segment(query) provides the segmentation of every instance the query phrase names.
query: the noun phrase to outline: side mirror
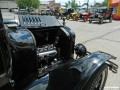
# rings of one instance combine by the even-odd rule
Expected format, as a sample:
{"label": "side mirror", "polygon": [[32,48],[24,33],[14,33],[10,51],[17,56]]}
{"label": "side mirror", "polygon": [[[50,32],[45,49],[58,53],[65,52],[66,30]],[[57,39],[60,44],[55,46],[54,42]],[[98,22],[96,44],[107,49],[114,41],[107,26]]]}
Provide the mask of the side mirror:
{"label": "side mirror", "polygon": [[82,44],[77,44],[75,47],[75,52],[78,58],[79,55],[79,57],[83,57],[87,54],[87,50],[85,46]]}

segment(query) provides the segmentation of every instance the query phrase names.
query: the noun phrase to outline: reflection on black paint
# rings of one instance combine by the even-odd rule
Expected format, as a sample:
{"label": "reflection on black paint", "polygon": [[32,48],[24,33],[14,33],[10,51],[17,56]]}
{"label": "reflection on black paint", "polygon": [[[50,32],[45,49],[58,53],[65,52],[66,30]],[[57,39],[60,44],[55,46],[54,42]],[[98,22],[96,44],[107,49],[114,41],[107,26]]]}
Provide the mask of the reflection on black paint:
{"label": "reflection on black paint", "polygon": [[0,29],[3,28],[3,22],[1,10],[0,11]]}
{"label": "reflection on black paint", "polygon": [[35,46],[35,42],[34,37],[30,31],[26,29],[18,29],[20,30],[11,31],[13,30],[8,30],[7,35],[7,36],[9,40],[8,40],[13,47],[21,49],[19,48],[31,48]]}

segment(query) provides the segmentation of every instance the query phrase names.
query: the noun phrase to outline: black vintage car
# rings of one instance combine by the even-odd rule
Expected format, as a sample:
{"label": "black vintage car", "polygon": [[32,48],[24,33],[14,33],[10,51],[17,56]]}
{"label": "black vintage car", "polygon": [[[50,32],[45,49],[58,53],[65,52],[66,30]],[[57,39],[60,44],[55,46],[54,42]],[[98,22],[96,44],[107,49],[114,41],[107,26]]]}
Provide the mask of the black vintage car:
{"label": "black vintage car", "polygon": [[70,20],[68,19],[73,18],[72,14],[74,11],[74,9],[72,8],[68,8],[70,9],[66,9],[68,10],[62,13],[62,17],[66,17],[67,20]]}
{"label": "black vintage car", "polygon": [[103,20],[109,20],[110,24],[112,21],[112,16],[113,8],[101,7],[100,7],[95,10],[95,14],[94,12],[91,16],[90,14],[89,20],[89,23],[92,23],[92,21],[99,21],[100,25],[101,24],[105,21]]}
{"label": "black vintage car", "polygon": [[[0,11],[0,90],[103,90],[107,77],[108,72],[108,68],[115,73],[117,73],[117,70],[118,66],[111,61],[109,60],[111,59],[115,59],[117,58],[109,54],[99,51],[91,53],[87,51],[85,47],[81,44],[74,45],[75,43],[75,35],[73,31],[68,27],[63,27],[54,16],[50,16],[28,15],[20,15],[19,18],[19,24],[13,25],[9,23],[8,24],[4,24],[1,13]],[[78,57],[74,58],[74,50],[77,56]]]}

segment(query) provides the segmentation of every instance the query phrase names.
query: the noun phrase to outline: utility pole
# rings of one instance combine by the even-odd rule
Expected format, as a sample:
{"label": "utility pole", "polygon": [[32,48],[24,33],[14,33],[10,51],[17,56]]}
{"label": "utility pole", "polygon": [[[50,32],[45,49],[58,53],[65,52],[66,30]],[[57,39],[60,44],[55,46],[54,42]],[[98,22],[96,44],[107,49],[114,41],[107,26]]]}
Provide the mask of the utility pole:
{"label": "utility pole", "polygon": [[96,0],[94,0],[94,7],[96,4]]}
{"label": "utility pole", "polygon": [[81,6],[81,2],[79,0],[79,6]]}
{"label": "utility pole", "polygon": [[89,0],[87,2],[87,11],[88,13],[89,4]]}
{"label": "utility pole", "polygon": [[53,1],[55,5],[55,0],[53,0]]}

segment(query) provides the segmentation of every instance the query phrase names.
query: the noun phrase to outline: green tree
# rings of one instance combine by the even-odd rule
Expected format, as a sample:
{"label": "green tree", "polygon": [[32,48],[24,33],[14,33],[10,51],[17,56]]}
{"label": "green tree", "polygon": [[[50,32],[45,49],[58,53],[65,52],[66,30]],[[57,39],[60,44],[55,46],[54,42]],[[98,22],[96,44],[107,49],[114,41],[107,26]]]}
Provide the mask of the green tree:
{"label": "green tree", "polygon": [[78,7],[78,3],[77,5],[76,0],[74,0],[66,2],[65,6],[67,9],[70,5],[72,9],[73,8],[76,10]]}
{"label": "green tree", "polygon": [[65,7],[67,8],[68,7],[68,3],[65,3]]}
{"label": "green tree", "polygon": [[32,0],[32,7],[37,8],[39,7],[40,1],[38,0]]}
{"label": "green tree", "polygon": [[72,0],[71,5],[71,7],[75,9],[75,11],[78,7],[78,5],[75,0]]}
{"label": "green tree", "polygon": [[25,8],[24,1],[25,0],[16,0],[16,2],[19,8]]}
{"label": "green tree", "polygon": [[83,3],[82,7],[83,6],[86,5],[87,7],[88,3]]}
{"label": "green tree", "polygon": [[70,5],[71,7],[71,2],[69,1],[65,3],[65,7],[68,8]]}
{"label": "green tree", "polygon": [[102,3],[102,6],[107,6],[108,0],[104,0]]}
{"label": "green tree", "polygon": [[30,7],[34,8],[38,8],[40,3],[40,1],[38,0],[16,0],[16,2],[19,8],[32,8]]}
{"label": "green tree", "polygon": [[101,7],[103,5],[101,4],[102,3],[96,2],[94,6],[98,6]]}

